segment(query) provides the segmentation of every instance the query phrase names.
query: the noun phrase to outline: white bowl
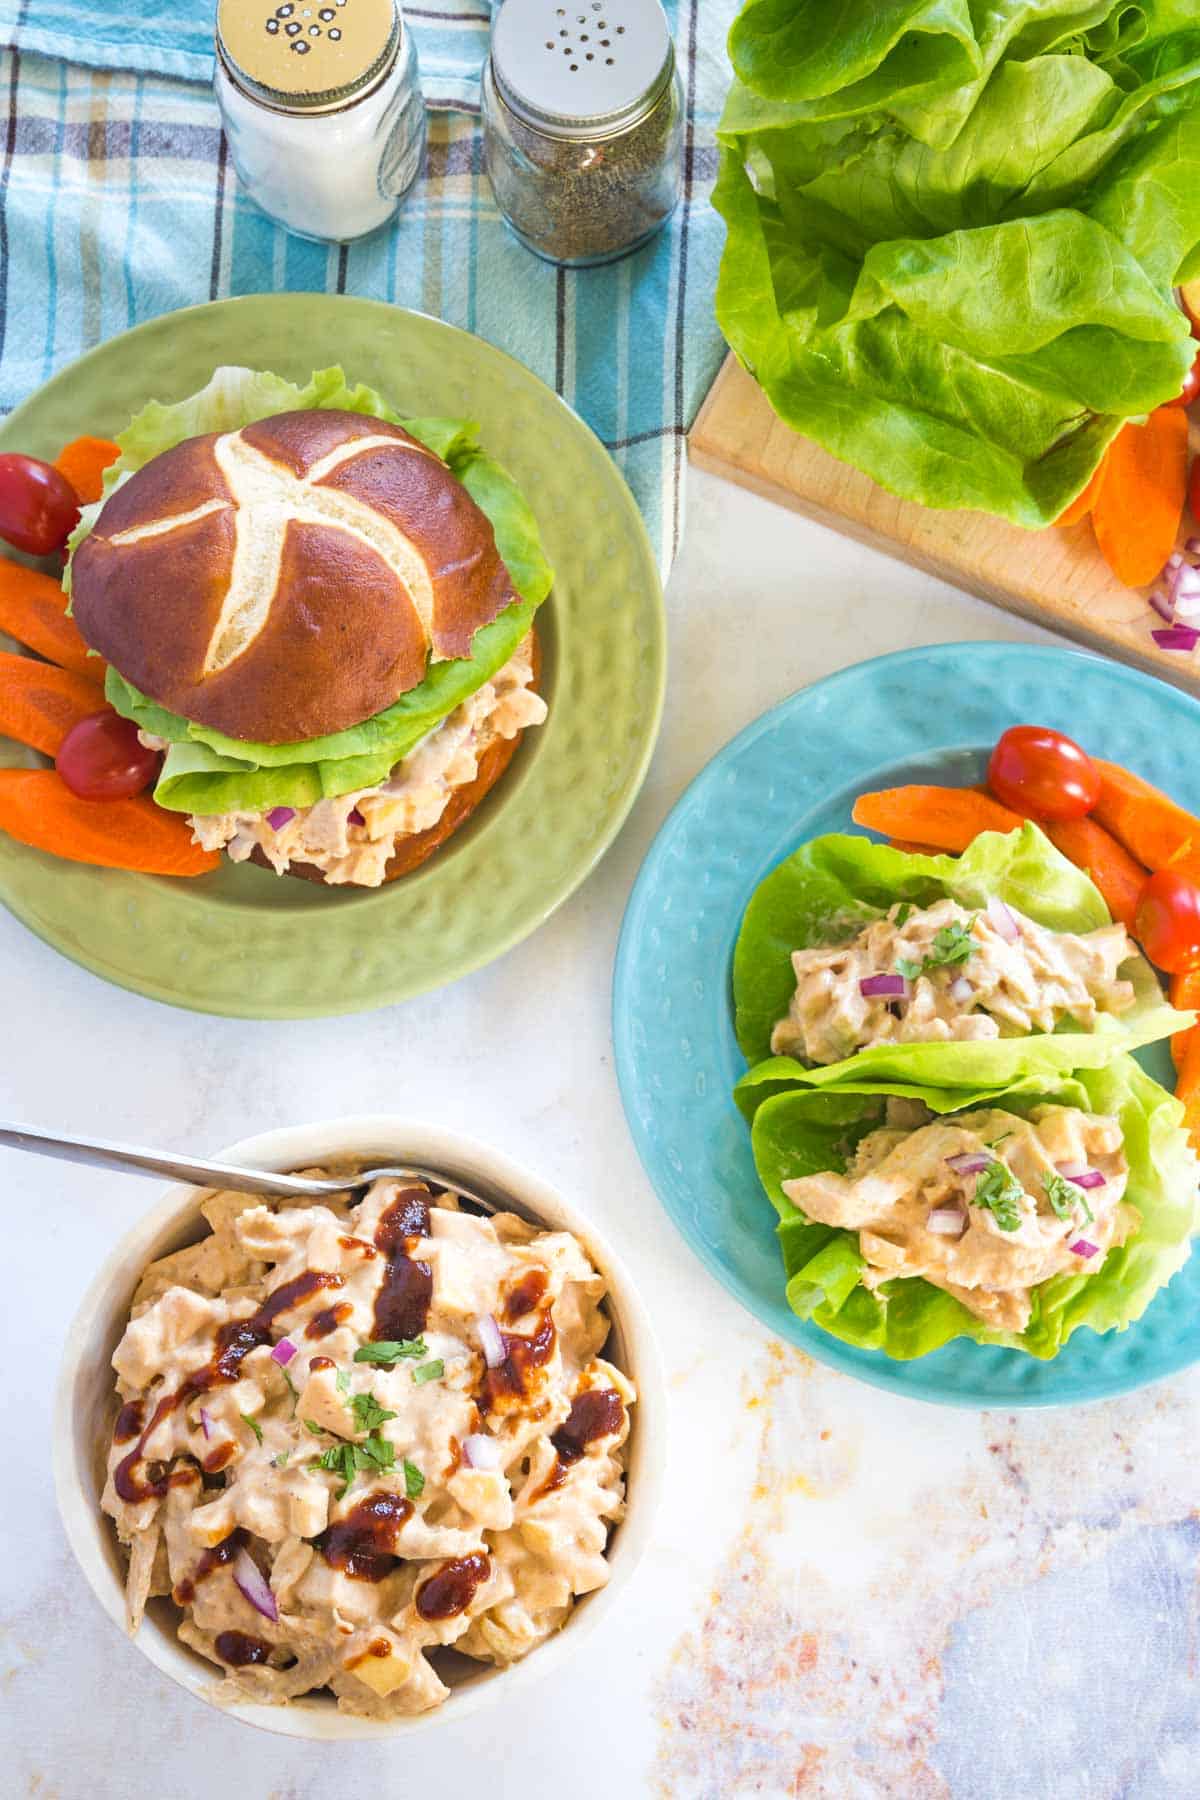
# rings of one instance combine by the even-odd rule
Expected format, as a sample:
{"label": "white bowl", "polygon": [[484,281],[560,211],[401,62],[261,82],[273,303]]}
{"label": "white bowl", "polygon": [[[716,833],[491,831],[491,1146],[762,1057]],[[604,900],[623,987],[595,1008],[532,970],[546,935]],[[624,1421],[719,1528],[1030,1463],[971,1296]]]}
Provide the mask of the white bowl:
{"label": "white bowl", "polygon": [[[651,1535],[661,1485],[665,1439],[665,1387],[649,1317],[620,1262],[584,1215],[529,1172],[469,1138],[384,1114],[275,1130],[241,1141],[221,1154],[228,1161],[285,1172],[347,1156],[386,1163],[412,1160],[507,1193],[550,1228],[569,1230],[580,1240],[609,1285],[606,1306],[614,1326],[605,1354],[632,1378],[638,1391],[627,1449],[627,1515],[612,1536],[608,1556],[612,1574],[607,1585],[577,1602],[563,1629],[508,1669],[473,1664],[440,1707],[414,1717],[383,1721],[340,1714],[330,1696],[306,1696],[281,1707],[247,1701],[225,1706],[213,1699],[220,1677],[213,1665],[178,1641],[178,1611],[167,1597],[151,1601],[134,1644],[160,1669],[193,1695],[250,1724],[293,1737],[345,1741],[389,1737],[461,1718],[492,1700],[527,1686],[553,1670],[620,1602]],[[125,1636],[124,1568],[113,1523],[100,1509],[114,1386],[110,1358],[124,1330],[136,1284],[148,1263],[201,1237],[207,1229],[198,1209],[203,1190],[175,1186],[122,1240],[92,1284],[69,1331],[56,1398],[53,1457],[57,1500],[68,1540],[101,1606]]]}

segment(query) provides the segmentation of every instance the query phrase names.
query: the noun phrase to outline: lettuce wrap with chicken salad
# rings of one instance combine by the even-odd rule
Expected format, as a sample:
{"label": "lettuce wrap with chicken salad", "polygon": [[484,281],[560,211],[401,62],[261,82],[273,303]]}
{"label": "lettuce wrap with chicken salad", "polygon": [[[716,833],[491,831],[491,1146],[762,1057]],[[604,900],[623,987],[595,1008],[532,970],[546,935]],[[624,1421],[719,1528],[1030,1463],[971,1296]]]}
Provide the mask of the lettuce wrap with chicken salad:
{"label": "lettuce wrap with chicken salad", "polygon": [[[1022,1350],[1042,1359],[1054,1356],[1081,1325],[1098,1332],[1126,1329],[1186,1261],[1197,1224],[1197,1164],[1182,1126],[1183,1107],[1125,1055],[1106,1066],[1039,1083],[1031,1076],[1006,1091],[926,1088],[874,1080],[776,1092],[757,1108],[752,1127],[753,1152],[758,1175],[779,1217],[778,1235],[792,1311],[847,1343],[904,1360],[927,1354],[957,1337]],[[1138,1226],[1126,1241],[1107,1250],[1099,1267],[1059,1273],[1032,1289],[1030,1321],[1022,1332],[999,1331],[988,1326],[952,1294],[919,1276],[889,1279],[872,1292],[861,1280],[867,1266],[857,1232],[809,1219],[784,1191],[784,1183],[827,1171],[843,1172],[863,1137],[883,1124],[887,1097],[919,1098],[934,1115],[951,1115],[969,1108],[994,1107],[1027,1120],[1037,1106],[1071,1107],[1118,1119],[1130,1174],[1125,1196],[1138,1213]]]}
{"label": "lettuce wrap with chicken salad", "polygon": [[752,1069],[737,1086],[738,1104],[750,1115],[765,1093],[787,1085],[814,1087],[867,1079],[951,1088],[1000,1089],[1028,1075],[1043,1079],[1101,1066],[1118,1054],[1160,1040],[1186,1028],[1193,1018],[1168,1006],[1153,969],[1133,944],[1120,976],[1132,984],[1133,1004],[1121,1014],[1098,1013],[1091,1032],[1064,1018],[1054,1032],[961,1041],[883,1043],[815,1068],[788,1057],[772,1057],[772,1030],[787,1015],[796,986],[792,952],[845,943],[900,903],[919,910],[949,899],[972,913],[1000,901],[1051,932],[1085,934],[1111,925],[1109,910],[1090,878],[1067,860],[1032,822],[1011,833],[982,832],[962,856],[909,854],[852,834],[829,834],[800,846],[759,884],[746,910],[733,957],[733,994],[737,1040]]}

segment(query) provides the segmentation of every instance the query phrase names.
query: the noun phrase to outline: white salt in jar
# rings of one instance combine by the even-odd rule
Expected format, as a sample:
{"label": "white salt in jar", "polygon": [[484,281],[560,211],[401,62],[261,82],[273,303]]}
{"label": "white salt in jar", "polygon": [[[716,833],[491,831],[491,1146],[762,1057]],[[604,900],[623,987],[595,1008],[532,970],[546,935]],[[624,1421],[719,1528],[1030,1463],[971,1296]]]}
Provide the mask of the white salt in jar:
{"label": "white salt in jar", "polygon": [[415,49],[396,0],[218,0],[215,90],[236,171],[254,200],[273,218],[304,237],[344,241],[361,237],[388,222],[418,175],[423,161],[426,127]]}

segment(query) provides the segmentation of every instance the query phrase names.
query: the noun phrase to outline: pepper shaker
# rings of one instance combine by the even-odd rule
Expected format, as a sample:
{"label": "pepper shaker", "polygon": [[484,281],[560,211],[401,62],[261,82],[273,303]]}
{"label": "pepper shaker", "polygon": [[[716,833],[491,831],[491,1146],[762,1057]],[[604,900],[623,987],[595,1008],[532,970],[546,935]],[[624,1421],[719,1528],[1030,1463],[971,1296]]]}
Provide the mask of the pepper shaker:
{"label": "pepper shaker", "polygon": [[659,0],[507,0],[495,11],[490,54],[482,80],[482,115],[485,163],[499,208],[518,238],[540,257],[571,267],[610,262],[647,242],[669,217],[679,198],[682,176],[683,96],[667,19]]}
{"label": "pepper shaker", "polygon": [[426,134],[415,47],[396,0],[218,0],[215,89],[235,168],[246,189],[266,213],[300,236],[346,242],[375,230],[391,218],[422,167]]}

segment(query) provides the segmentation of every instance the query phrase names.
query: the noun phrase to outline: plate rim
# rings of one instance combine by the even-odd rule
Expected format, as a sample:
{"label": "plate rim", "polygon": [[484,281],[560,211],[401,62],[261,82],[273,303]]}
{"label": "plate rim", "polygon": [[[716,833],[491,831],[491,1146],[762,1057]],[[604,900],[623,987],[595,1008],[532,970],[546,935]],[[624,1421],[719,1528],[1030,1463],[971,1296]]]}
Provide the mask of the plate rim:
{"label": "plate rim", "polygon": [[[46,395],[68,390],[80,373],[120,345],[167,330],[182,320],[235,314],[265,301],[282,308],[316,303],[335,311],[346,304],[389,320],[414,319],[451,339],[465,338],[554,403],[568,429],[580,431],[610,467],[625,502],[637,554],[648,576],[648,701],[638,748],[620,790],[611,797],[603,826],[568,873],[513,928],[480,952],[469,949],[428,976],[423,969],[371,996],[319,1004],[259,1002],[242,1006],[230,999],[209,1004],[204,997],[184,998],[164,980],[139,980],[110,968],[103,955],[60,940],[14,907],[0,880],[0,903],[20,925],[61,956],[108,984],[183,1011],[209,1016],[283,1022],[370,1013],[448,986],[500,959],[533,934],[590,878],[626,823],[644,783],[659,738],[665,704],[669,649],[665,600],[659,562],[638,503],[612,453],[576,409],[521,360],[484,337],[426,312],[370,297],[313,290],[289,290],[284,292],[244,294],[194,303],[157,314],[96,343],[36,386],[0,423],[0,441],[19,431],[28,411]],[[230,895],[221,904],[254,910],[250,900]],[[59,859],[21,845],[24,855],[44,858],[51,868]],[[388,888],[363,891],[386,904]]]}
{"label": "plate rim", "polygon": [[[615,1068],[625,1121],[644,1173],[670,1223],[693,1256],[767,1333],[784,1338],[817,1362],[864,1385],[922,1405],[977,1412],[1035,1410],[1097,1404],[1180,1375],[1200,1362],[1200,1339],[1169,1368],[1090,1382],[1086,1395],[1075,1399],[1044,1391],[1021,1392],[999,1400],[944,1388],[940,1392],[916,1391],[905,1381],[904,1372],[925,1360],[889,1358],[882,1352],[861,1350],[794,1316],[791,1330],[782,1330],[761,1315],[752,1290],[709,1244],[694,1241],[658,1179],[654,1149],[634,1098],[641,1088],[636,1074],[631,1012],[624,1001],[658,863],[669,854],[671,841],[696,797],[719,770],[773,727],[779,717],[818,691],[825,694],[868,671],[916,662],[938,653],[965,651],[998,660],[1040,660],[1102,668],[1155,696],[1193,712],[1200,725],[1200,698],[1122,661],[1076,646],[998,639],[968,639],[909,646],[843,666],[792,691],[754,717],[720,745],[684,787],[659,826],[638,869],[621,922],[612,974],[611,1021]],[[1055,1359],[1039,1359],[1017,1350],[1001,1353],[1020,1358],[1022,1365],[1052,1366]],[[1192,1254],[1200,1253],[1200,1232],[1194,1237]],[[724,1101],[741,1123],[730,1094]],[[1092,1336],[1124,1336],[1124,1331]],[[1124,1329],[1137,1330],[1140,1318]]]}

